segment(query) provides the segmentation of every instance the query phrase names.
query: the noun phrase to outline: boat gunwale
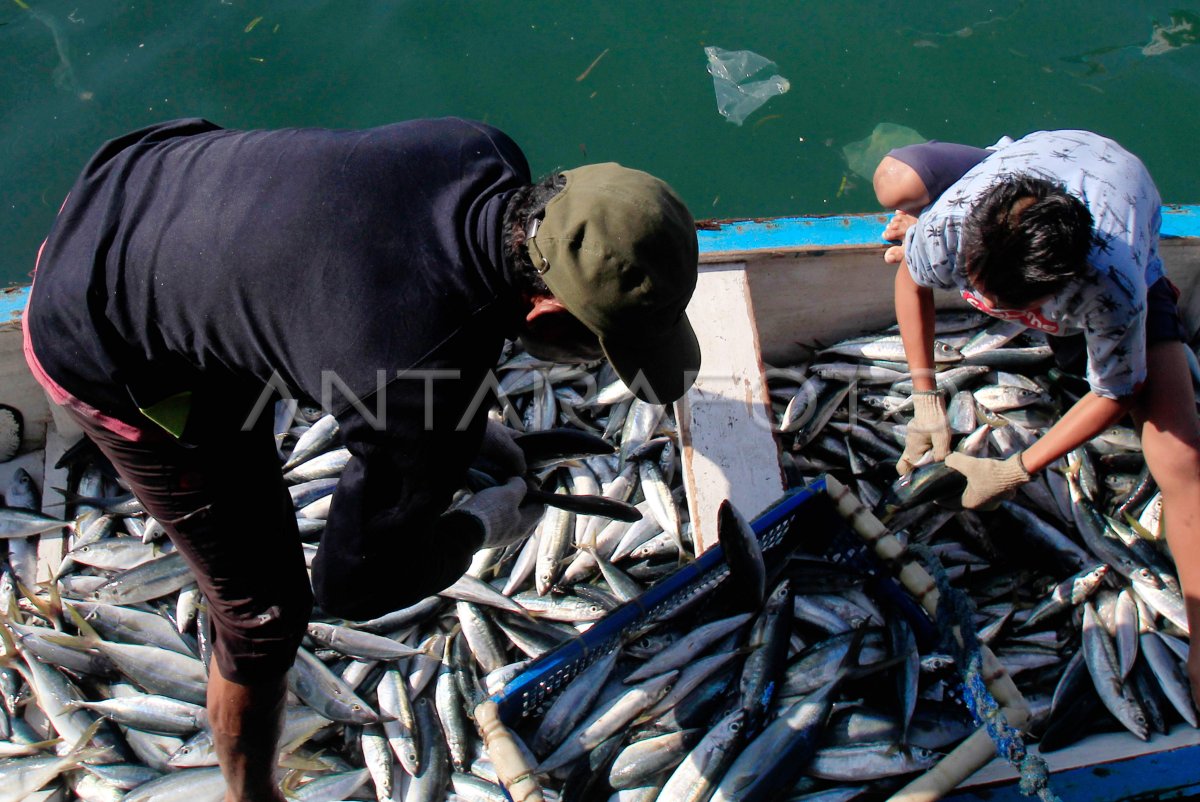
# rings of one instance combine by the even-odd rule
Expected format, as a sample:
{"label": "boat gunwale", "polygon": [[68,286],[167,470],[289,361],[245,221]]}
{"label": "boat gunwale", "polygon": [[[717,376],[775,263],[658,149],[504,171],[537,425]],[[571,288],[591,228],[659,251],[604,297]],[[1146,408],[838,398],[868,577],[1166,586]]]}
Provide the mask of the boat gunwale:
{"label": "boat gunwale", "polygon": [[[810,255],[819,257],[824,251],[880,248],[887,244],[879,237],[890,213],[882,212],[867,213],[700,220],[696,224],[701,264],[719,263],[776,256]],[[1200,238],[1200,205],[1168,204],[1162,207],[1163,222],[1161,235],[1163,239]],[[14,285],[0,289],[0,330],[14,324],[18,324],[28,296],[29,285]]]}

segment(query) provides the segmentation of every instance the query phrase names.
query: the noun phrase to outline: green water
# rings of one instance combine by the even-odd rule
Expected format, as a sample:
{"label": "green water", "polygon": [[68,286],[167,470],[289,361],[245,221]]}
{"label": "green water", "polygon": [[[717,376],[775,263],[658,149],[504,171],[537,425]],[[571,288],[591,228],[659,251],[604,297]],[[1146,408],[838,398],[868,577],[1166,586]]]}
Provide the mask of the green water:
{"label": "green water", "polygon": [[[25,282],[38,245],[79,168],[105,139],[164,118],[198,115],[228,127],[369,126],[417,116],[456,115],[481,119],[507,130],[525,150],[535,173],[591,161],[615,160],[659,174],[679,189],[698,219],[873,211],[870,183],[850,170],[842,150],[886,122],[909,127],[924,137],[982,145],[1043,128],[1087,127],[1113,137],[1144,159],[1168,202],[1200,203],[1200,45],[1200,4],[1176,2],[860,2],[590,2],[455,1],[197,0],[190,2],[0,1],[0,283]],[[738,127],[719,115],[704,52],[707,45],[757,52],[775,62],[791,91],[771,99]]]}

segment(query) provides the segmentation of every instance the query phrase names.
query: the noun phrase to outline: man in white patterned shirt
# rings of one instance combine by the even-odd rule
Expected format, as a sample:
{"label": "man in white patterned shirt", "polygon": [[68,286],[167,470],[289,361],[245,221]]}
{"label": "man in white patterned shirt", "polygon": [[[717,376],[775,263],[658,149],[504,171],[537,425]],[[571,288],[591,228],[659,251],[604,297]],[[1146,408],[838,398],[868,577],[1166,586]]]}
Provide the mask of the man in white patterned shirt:
{"label": "man in white patterned shirt", "polygon": [[[1168,541],[1178,569],[1190,625],[1200,625],[1200,426],[1185,349],[1186,332],[1176,306],[1178,291],[1165,276],[1158,252],[1161,199],[1143,163],[1113,141],[1087,131],[1042,131],[986,150],[934,142],[897,149],[882,161],[874,177],[878,202],[897,211],[885,230],[884,239],[904,242],[886,250],[884,259],[900,266],[895,279],[896,314],[914,382],[915,415],[897,471],[907,473],[926,452],[967,476],[964,507],[990,507],[1010,496],[1033,475],[1131,413],[1139,430],[1146,462],[1162,493]],[[957,290],[971,306],[1000,318],[1018,321],[1056,338],[1081,333],[1086,341],[1088,392],[1033,445],[1002,461],[948,453],[950,439],[943,398],[936,391],[933,368],[933,288]],[[1194,696],[1200,696],[1200,650],[1194,650],[1188,666]]]}

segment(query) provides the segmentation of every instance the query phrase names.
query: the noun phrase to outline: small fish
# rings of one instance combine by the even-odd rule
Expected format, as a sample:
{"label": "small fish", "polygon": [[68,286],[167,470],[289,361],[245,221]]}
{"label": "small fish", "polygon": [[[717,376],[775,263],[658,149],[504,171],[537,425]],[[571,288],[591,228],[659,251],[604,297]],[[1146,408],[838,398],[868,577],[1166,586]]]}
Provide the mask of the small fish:
{"label": "small fish", "polygon": [[75,522],[62,520],[32,510],[7,506],[0,506],[0,538],[24,538],[60,529],[74,530]]}
{"label": "small fish", "polygon": [[766,567],[763,561],[761,545],[749,523],[728,500],[723,500],[719,506],[717,515],[718,539],[729,567],[728,591],[739,606],[743,605],[752,610],[757,608],[764,602],[766,591]]}

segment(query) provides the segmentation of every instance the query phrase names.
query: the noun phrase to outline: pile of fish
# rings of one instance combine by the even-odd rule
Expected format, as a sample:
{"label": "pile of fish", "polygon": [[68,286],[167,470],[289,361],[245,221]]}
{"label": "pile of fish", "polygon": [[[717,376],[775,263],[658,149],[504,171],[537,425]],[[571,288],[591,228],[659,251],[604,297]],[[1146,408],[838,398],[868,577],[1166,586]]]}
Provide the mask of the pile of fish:
{"label": "pile of fish", "polygon": [[[727,504],[720,515],[720,539],[731,565],[728,578],[685,612],[644,626],[617,650],[599,656],[536,715],[511,726],[548,800],[877,799],[932,765],[976,728],[958,697],[959,668],[919,617],[898,608],[880,592],[879,578],[817,548],[765,561],[745,520]],[[279,776],[286,795],[297,800],[503,800],[498,777],[471,717],[477,703],[522,673],[532,660],[587,631],[599,618],[695,557],[679,475],[676,434],[669,410],[635,400],[607,367],[548,365],[514,351],[497,367],[502,395],[491,415],[529,433],[571,427],[605,439],[613,454],[567,455],[533,466],[546,493],[576,499],[550,506],[528,539],[508,549],[480,552],[465,575],[443,593],[371,622],[314,618],[290,678]],[[1182,605],[1161,536],[1154,490],[1130,433],[1115,429],[990,513],[954,510],[955,477],[940,465],[923,466],[906,482],[894,481],[910,390],[897,337],[885,334],[833,345],[805,364],[771,372],[786,472],[796,485],[828,471],[847,482],[914,550],[921,548],[974,604],[979,640],[991,645],[1038,715],[1034,731],[1048,749],[1113,723],[1144,738],[1179,718],[1197,723],[1180,666],[1187,647]],[[85,454],[72,470],[70,551],[54,583],[34,588],[20,557],[0,575],[3,704],[0,714],[0,801],[62,790],[84,800],[221,800],[224,791],[202,708],[208,647],[205,604],[159,528]],[[1037,436],[1080,389],[1078,381],[1050,370],[1045,342],[1024,342],[1017,329],[974,317],[939,317],[937,350],[959,448],[977,455],[1011,453]],[[335,421],[318,410],[280,403],[276,432],[306,550],[314,551],[346,453],[338,447]],[[11,493],[4,533],[48,531],[62,522],[32,510],[19,515]]]}
{"label": "pile of fish", "polygon": [[[295,799],[504,799],[470,716],[475,704],[529,664],[693,556],[672,417],[666,408],[636,400],[607,367],[551,365],[517,352],[498,365],[500,399],[491,415],[529,433],[571,427],[611,443],[599,454],[552,457],[530,466],[552,503],[527,540],[509,549],[479,552],[466,575],[443,593],[373,622],[348,622],[316,617],[289,677],[290,699],[283,733],[282,788]],[[6,642],[0,667],[0,800],[53,793],[64,784],[81,800],[221,799],[224,791],[205,720],[205,667],[210,657],[206,609],[186,567],[159,527],[117,483],[100,458],[84,444],[67,458],[72,466],[67,554],[53,583],[36,584],[33,536],[63,527],[63,517],[37,511],[39,495],[28,473],[18,471],[8,492],[0,529],[11,548],[0,576],[0,636]],[[338,444],[336,420],[316,409],[280,402],[276,422],[282,469],[291,489],[306,553],[314,554],[336,481],[349,456]],[[569,452],[581,439],[566,437]]]}
{"label": "pile of fish", "polygon": [[[939,463],[925,465],[898,481],[893,468],[902,450],[912,387],[898,334],[891,330],[825,347],[808,363],[777,371],[772,390],[784,443],[784,465],[794,483],[828,471],[847,482],[897,536],[934,554],[952,586],[967,593],[974,604],[979,639],[991,647],[1037,713],[1032,729],[1043,751],[1052,751],[1096,731],[1124,728],[1142,741],[1182,720],[1194,728],[1199,722],[1186,677],[1188,637],[1184,602],[1163,532],[1161,497],[1143,459],[1135,432],[1125,424],[1112,427],[1038,476],[993,512],[956,509],[964,478]],[[1031,445],[1087,388],[1086,381],[1057,369],[1045,337],[1015,324],[966,313],[939,315],[935,335],[936,382],[946,397],[955,450],[974,456],[1005,458]],[[942,692],[934,680],[939,654],[921,651],[920,699]]]}

